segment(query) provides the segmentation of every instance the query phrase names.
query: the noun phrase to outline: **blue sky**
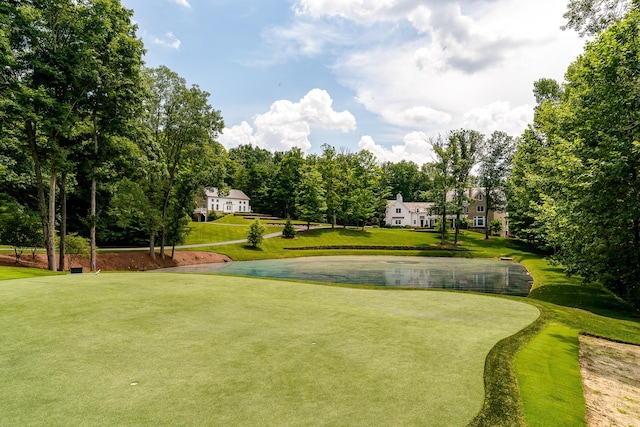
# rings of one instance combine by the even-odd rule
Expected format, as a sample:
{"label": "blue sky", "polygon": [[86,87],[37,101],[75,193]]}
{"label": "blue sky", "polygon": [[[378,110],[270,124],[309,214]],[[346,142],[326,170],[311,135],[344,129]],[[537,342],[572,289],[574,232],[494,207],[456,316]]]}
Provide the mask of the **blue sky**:
{"label": "blue sky", "polygon": [[227,125],[219,141],[228,148],[248,143],[272,150],[287,150],[296,145],[308,153],[319,153],[322,143],[349,150],[369,149],[382,161],[412,160],[419,164],[431,160],[428,139],[456,128],[475,129],[487,134],[499,129],[518,137],[533,117],[532,82],[545,76],[561,80],[568,65],[581,53],[585,41],[571,31],[561,32],[565,2],[557,0],[529,2],[513,0],[291,0],[122,0],[122,4],[132,10],[147,52],[145,60],[149,67],[165,65],[211,94],[210,104],[221,111]]}

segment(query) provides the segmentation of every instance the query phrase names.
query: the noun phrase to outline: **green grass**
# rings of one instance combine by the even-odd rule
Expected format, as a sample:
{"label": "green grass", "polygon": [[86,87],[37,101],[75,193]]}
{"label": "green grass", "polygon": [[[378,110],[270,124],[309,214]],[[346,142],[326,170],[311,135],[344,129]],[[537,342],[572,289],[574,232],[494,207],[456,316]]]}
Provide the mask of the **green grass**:
{"label": "green grass", "polygon": [[[246,237],[250,222],[245,220],[248,224],[229,224],[213,222],[203,223],[192,222],[190,225],[191,230],[185,242],[186,245],[197,244],[221,242],[241,240],[246,239]],[[282,231],[282,227],[276,226],[266,226],[266,234]]]}
{"label": "green grass", "polygon": [[538,335],[518,354],[515,360],[515,368],[522,397],[525,416],[527,423],[530,427],[554,425],[559,426],[582,426],[586,425],[585,403],[581,380],[580,365],[578,359],[579,344],[577,330],[560,323],[552,322]]}
{"label": "green grass", "polygon": [[65,274],[63,273],[57,273],[46,270],[39,269],[35,268],[15,267],[10,267],[0,266],[0,281],[5,280],[17,279],[35,277],[47,276],[59,274]]}
{"label": "green grass", "polygon": [[537,308],[505,298],[448,292],[364,290],[265,280],[210,276],[124,273],[105,275],[76,275],[7,281],[0,285],[0,397],[1,425],[326,425],[399,425],[466,426],[483,405],[484,359],[496,342],[519,331],[539,315]]}

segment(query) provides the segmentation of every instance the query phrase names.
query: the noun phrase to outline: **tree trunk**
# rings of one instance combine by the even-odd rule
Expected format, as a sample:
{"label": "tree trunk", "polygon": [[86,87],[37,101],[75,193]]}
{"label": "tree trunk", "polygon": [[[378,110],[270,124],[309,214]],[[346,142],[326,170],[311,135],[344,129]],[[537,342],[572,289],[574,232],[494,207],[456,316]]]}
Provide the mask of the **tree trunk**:
{"label": "tree trunk", "polygon": [[442,202],[442,209],[443,215],[442,213],[441,234],[441,245],[445,245],[446,241],[446,217],[447,213],[446,206],[446,192],[444,192],[444,194]]}
{"label": "tree trunk", "polygon": [[66,173],[63,173],[60,180],[59,184],[60,192],[61,214],[60,232],[59,255],[59,271],[65,271],[66,240],[67,230],[67,207],[66,184]]}
{"label": "tree trunk", "polygon": [[155,260],[155,229],[153,225],[153,223],[150,227],[150,235],[149,240],[150,246],[149,250],[150,250],[149,254],[151,258],[151,259]]}
{"label": "tree trunk", "polygon": [[[25,133],[26,133],[32,158],[34,162],[34,167],[36,178],[36,189],[38,197],[38,204],[40,217],[43,230],[43,237],[48,259],[48,269],[54,271],[56,270],[55,259],[55,252],[53,255],[54,261],[52,265],[50,253],[52,246],[50,242],[49,226],[46,197],[44,188],[44,181],[42,173],[42,167],[37,149],[36,142],[37,131],[34,123],[29,120],[25,122]],[[55,245],[53,245],[53,249],[55,250]]]}
{"label": "tree trunk", "polygon": [[[52,271],[57,271],[55,248],[55,197],[57,181],[57,176],[54,165],[51,167],[50,184],[49,201],[48,234],[47,256],[48,260],[48,268]],[[55,159],[54,156],[52,156],[52,165]]]}
{"label": "tree trunk", "polygon": [[96,218],[97,212],[97,169],[96,165],[98,153],[97,115],[94,109],[93,116],[93,128],[94,150],[94,156],[92,170],[92,175],[90,195],[90,267],[90,271],[97,271],[97,253],[96,249],[97,245],[96,238],[96,224],[97,222]]}
{"label": "tree trunk", "polygon": [[485,201],[486,199],[485,216],[485,239],[489,240],[489,213],[491,205],[490,192],[489,190],[486,190]]}

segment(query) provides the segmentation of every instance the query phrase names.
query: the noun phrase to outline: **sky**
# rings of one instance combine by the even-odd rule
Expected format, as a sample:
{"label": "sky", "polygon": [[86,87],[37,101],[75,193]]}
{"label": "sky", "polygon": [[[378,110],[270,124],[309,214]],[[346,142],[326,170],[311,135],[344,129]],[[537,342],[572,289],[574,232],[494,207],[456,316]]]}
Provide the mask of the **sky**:
{"label": "sky", "polygon": [[567,68],[583,50],[585,41],[572,31],[561,31],[566,0],[460,0],[456,2],[441,0],[121,0],[123,6],[134,10],[133,18],[147,51],[144,59],[148,67],[166,66],[210,94],[210,105],[221,111],[226,127],[218,140],[228,149],[247,143],[277,152],[299,147],[306,153],[321,153],[323,143],[354,153],[364,148],[374,153],[380,162],[410,160],[420,165],[432,160],[429,141],[454,129],[473,129],[488,135],[499,129],[517,138],[533,119],[533,83],[540,78],[552,78],[562,82]]}

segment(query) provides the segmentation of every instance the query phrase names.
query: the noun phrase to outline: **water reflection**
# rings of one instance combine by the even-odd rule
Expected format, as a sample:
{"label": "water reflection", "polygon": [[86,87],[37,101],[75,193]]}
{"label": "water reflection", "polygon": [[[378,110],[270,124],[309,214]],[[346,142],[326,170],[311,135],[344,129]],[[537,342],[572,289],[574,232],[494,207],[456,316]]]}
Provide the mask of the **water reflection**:
{"label": "water reflection", "polygon": [[330,256],[271,260],[251,261],[178,267],[166,270],[180,272],[207,273],[305,280],[321,282],[357,284],[375,286],[414,288],[432,288],[473,291],[477,292],[524,296],[528,295],[533,281],[524,267],[517,263],[482,259],[472,259],[425,257],[361,256]]}

